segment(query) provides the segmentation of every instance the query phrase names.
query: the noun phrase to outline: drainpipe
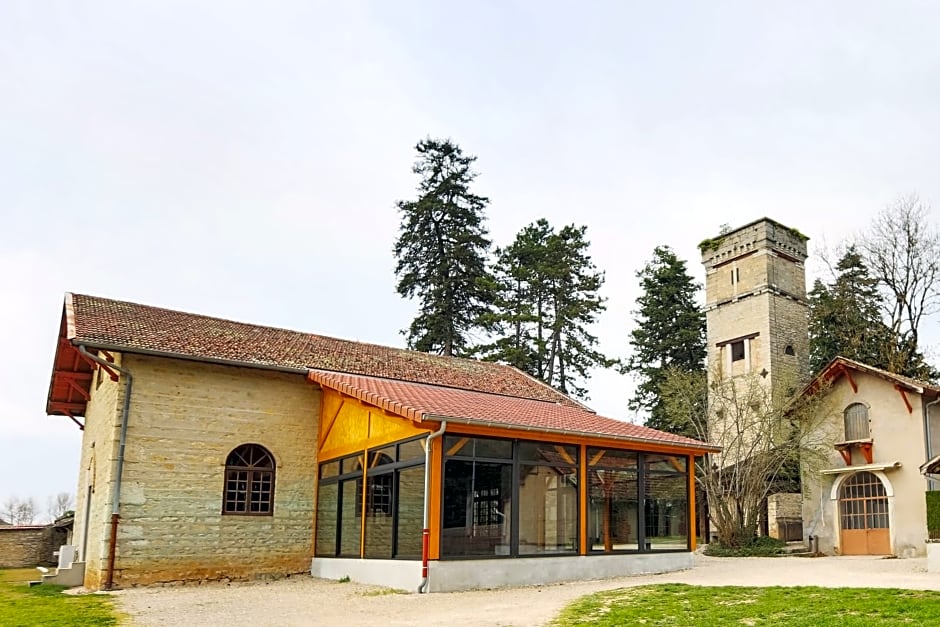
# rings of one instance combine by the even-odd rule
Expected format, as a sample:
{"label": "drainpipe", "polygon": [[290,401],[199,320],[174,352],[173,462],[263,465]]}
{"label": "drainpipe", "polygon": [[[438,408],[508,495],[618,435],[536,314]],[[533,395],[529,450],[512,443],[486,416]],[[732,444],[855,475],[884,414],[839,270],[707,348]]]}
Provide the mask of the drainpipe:
{"label": "drainpipe", "polygon": [[[930,426],[930,421],[929,408],[940,403],[940,396],[933,401],[923,405],[923,411],[925,435],[926,461],[928,461],[933,457],[932,444],[932,436]],[[931,479],[929,481],[932,488],[935,480]]]}
{"label": "drainpipe", "polygon": [[[116,469],[116,478],[112,490],[112,507],[106,578],[104,589],[110,591],[113,587],[117,532],[119,517],[119,503],[121,488],[130,400],[133,382],[133,377],[129,371],[117,365],[88,352],[83,345],[79,345],[79,352],[88,358],[106,368],[115,370],[126,378],[123,402],[119,446]],[[89,523],[86,519],[86,528]]]}
{"label": "drainpipe", "polygon": [[439,430],[431,433],[426,437],[425,456],[424,501],[423,527],[422,538],[422,580],[417,590],[418,593],[425,593],[427,589],[429,578],[429,543],[430,539],[429,520],[430,490],[431,457],[432,445],[433,440],[443,435],[446,429],[447,421],[445,420],[441,422]]}

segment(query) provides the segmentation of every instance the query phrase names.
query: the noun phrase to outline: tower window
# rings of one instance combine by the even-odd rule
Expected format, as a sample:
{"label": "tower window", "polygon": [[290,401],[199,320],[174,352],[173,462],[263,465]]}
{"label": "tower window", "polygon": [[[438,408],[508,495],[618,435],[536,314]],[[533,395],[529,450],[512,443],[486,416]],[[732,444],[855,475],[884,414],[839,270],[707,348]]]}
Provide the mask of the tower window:
{"label": "tower window", "polygon": [[793,356],[796,354],[792,345],[787,345],[785,348],[785,354],[789,356]]}
{"label": "tower window", "polygon": [[739,361],[744,359],[745,355],[745,340],[739,340],[731,343],[731,351],[732,361]]}

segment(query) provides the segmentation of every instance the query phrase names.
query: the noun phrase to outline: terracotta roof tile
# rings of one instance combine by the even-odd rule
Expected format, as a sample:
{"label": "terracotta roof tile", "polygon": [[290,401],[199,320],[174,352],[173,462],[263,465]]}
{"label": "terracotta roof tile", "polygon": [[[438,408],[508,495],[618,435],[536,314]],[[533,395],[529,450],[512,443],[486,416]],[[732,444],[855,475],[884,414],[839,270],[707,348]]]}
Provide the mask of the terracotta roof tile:
{"label": "terracotta roof tile", "polygon": [[583,405],[516,369],[502,364],[442,356],[282,329],[249,324],[133,303],[79,294],[67,294],[65,312],[68,339],[74,344],[132,352],[168,354],[196,360],[218,361],[300,371],[310,368],[374,376],[553,402],[587,411]]}
{"label": "terracotta roof tile", "polygon": [[308,376],[313,381],[412,420],[449,420],[544,432],[566,432],[634,441],[673,444],[702,451],[718,449],[700,441],[601,416],[581,408],[545,401],[503,396],[476,391],[447,388],[419,383],[399,381],[367,376],[330,372],[313,369]]}

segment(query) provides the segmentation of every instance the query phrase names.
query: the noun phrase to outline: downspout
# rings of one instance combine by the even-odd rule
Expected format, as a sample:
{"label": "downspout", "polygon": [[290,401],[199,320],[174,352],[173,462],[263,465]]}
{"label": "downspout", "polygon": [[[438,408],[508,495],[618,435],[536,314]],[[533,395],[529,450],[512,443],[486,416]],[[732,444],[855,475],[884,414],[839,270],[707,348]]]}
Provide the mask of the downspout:
{"label": "downspout", "polygon": [[[929,408],[940,403],[940,395],[934,401],[930,402],[923,406],[924,428],[925,432],[926,462],[933,458],[932,441],[932,436],[930,426],[930,419]],[[932,489],[935,480],[931,478],[928,483]]]}
{"label": "downspout", "polygon": [[431,459],[432,443],[433,440],[443,435],[447,426],[447,420],[441,422],[439,430],[431,433],[426,437],[425,457],[424,500],[423,528],[422,537],[422,580],[417,590],[418,593],[426,593],[429,579],[429,546],[430,540],[429,517],[430,495]]}
{"label": "downspout", "polygon": [[[108,554],[108,560],[104,590],[111,590],[113,586],[117,533],[119,517],[119,503],[121,488],[129,409],[133,380],[131,373],[124,368],[88,352],[83,345],[79,345],[79,352],[93,361],[106,368],[115,370],[126,378],[122,410],[119,446],[116,469],[116,476],[111,495],[112,505]],[[89,523],[86,519],[86,528]]]}

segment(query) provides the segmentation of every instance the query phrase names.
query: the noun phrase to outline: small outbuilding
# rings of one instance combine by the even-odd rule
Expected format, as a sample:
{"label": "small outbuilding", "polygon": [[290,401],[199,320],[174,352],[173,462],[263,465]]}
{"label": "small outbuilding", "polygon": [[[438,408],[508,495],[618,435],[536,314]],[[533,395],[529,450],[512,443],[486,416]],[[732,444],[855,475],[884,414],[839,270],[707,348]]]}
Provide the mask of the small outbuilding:
{"label": "small outbuilding", "polygon": [[927,527],[925,491],[938,489],[937,479],[923,476],[940,451],[937,440],[940,435],[940,387],[895,374],[838,356],[820,372],[807,388],[807,393],[822,389],[828,398],[822,406],[826,414],[820,422],[820,439],[829,441],[829,456],[822,467],[806,468],[803,475],[803,504],[804,534],[813,537],[822,552],[846,555],[896,555],[900,557],[924,556],[926,549]]}
{"label": "small outbuilding", "polygon": [[192,579],[251,578],[309,571],[314,575],[431,591],[549,582],[689,568],[695,546],[694,459],[717,448],[699,441],[600,416],[582,404],[514,368],[494,363],[445,357],[236,322],[90,296],[66,294],[47,406],[49,414],[68,416],[83,428],[74,536],[87,588],[103,588]]}

